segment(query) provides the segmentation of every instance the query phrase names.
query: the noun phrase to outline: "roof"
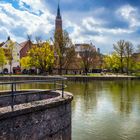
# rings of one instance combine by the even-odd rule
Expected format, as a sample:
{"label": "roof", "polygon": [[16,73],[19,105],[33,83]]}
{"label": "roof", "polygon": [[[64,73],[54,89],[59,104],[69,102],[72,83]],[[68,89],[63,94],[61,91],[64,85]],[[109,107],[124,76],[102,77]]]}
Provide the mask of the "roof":
{"label": "roof", "polygon": [[31,43],[31,46],[33,44],[32,41],[28,40],[26,41],[25,41],[21,43],[20,42],[20,47],[21,45],[22,49],[28,45],[28,43]]}
{"label": "roof", "polygon": [[[7,44],[9,44],[9,41],[12,41],[10,40],[6,40],[6,42],[1,43],[0,47],[5,48],[7,48]],[[21,45],[19,43],[15,42],[13,43],[19,46],[20,46],[20,50],[21,49]]]}
{"label": "roof", "polygon": [[84,46],[89,46],[93,47],[94,51],[96,51],[96,49],[95,44],[94,46],[91,42],[91,44],[86,43],[82,43],[80,44],[75,44],[75,50],[76,52],[80,52],[81,50],[81,48],[79,47]]}
{"label": "roof", "polygon": [[1,47],[5,44],[4,43],[5,42],[0,43],[0,47]]}

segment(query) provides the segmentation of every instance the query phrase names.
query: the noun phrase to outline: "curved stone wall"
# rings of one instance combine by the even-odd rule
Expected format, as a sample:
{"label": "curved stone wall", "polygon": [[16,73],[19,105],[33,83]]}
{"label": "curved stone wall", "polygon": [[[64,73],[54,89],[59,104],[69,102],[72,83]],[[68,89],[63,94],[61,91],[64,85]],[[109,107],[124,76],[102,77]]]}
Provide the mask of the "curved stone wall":
{"label": "curved stone wall", "polygon": [[24,75],[26,76],[23,75],[19,76],[21,75],[17,76],[10,76],[6,75],[8,76],[0,76],[0,81],[22,81],[27,80],[25,81],[30,80],[57,80],[62,78],[62,76],[28,76]]}
{"label": "curved stone wall", "polygon": [[[50,91],[48,90],[49,91],[45,90],[27,90],[29,91],[25,90],[22,90],[14,92],[19,96],[14,96],[14,104],[16,105],[20,104],[27,103],[40,100],[49,99],[54,98],[59,96],[61,95],[57,92]],[[1,97],[2,96],[6,95],[6,97],[2,98],[0,98],[0,107],[10,106],[12,103],[12,99],[11,101],[12,97],[10,96],[11,94],[11,92],[10,92],[4,91],[6,92],[0,92]],[[28,94],[29,93],[31,94]]]}
{"label": "curved stone wall", "polygon": [[14,106],[14,111],[12,111],[10,106],[5,106],[1,108],[0,109],[0,139],[5,140],[56,140],[70,140],[71,138],[71,102],[73,98],[73,97],[70,93],[66,92],[65,91],[64,98],[62,98],[61,93],[62,92],[57,91],[55,91],[61,95],[53,98],[33,101],[34,102],[18,104]]}

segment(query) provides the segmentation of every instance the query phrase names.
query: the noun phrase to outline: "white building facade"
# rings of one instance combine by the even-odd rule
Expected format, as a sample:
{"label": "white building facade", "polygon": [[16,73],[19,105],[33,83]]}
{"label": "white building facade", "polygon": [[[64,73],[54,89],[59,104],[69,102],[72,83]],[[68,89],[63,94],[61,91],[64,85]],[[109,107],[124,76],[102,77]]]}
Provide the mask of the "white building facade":
{"label": "white building facade", "polygon": [[[8,73],[12,72],[10,73],[16,73],[16,70],[20,69],[20,51],[22,47],[17,42],[13,42],[10,38],[9,36],[8,39],[3,45],[2,47],[6,52],[6,49],[10,51],[10,54],[12,54],[12,57],[10,62],[7,58],[6,63],[3,67],[4,68],[0,68],[0,72]],[[13,43],[12,47],[13,48],[9,47],[11,42]],[[8,57],[7,55],[6,58]],[[11,66],[10,64],[11,61]]]}

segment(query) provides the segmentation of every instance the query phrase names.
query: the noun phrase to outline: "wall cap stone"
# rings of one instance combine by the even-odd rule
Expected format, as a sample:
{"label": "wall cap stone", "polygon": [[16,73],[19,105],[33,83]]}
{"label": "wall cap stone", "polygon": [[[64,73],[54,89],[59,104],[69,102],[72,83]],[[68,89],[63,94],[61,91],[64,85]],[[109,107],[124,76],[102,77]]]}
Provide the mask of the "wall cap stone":
{"label": "wall cap stone", "polygon": [[5,119],[18,116],[23,115],[28,113],[32,113],[32,112],[44,110],[56,107],[57,106],[58,106],[69,103],[73,100],[73,96],[72,94],[68,92],[64,92],[64,96],[62,99],[62,92],[57,90],[58,91],[52,91],[58,93],[61,95],[53,98],[40,100],[39,101],[35,101],[27,103],[20,104],[18,105],[14,105],[14,110],[13,112],[11,106],[7,106],[2,108],[0,108],[0,121]]}

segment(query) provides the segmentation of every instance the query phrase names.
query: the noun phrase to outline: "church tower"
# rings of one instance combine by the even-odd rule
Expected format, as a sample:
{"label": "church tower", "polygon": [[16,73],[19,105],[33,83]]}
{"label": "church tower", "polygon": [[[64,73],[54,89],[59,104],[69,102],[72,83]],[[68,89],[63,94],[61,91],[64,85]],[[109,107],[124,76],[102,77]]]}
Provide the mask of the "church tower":
{"label": "church tower", "polygon": [[60,43],[62,39],[63,34],[62,36],[63,32],[62,25],[62,17],[61,16],[59,3],[58,2],[57,15],[55,21],[55,42],[58,46],[59,45],[60,48]]}

